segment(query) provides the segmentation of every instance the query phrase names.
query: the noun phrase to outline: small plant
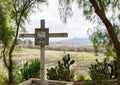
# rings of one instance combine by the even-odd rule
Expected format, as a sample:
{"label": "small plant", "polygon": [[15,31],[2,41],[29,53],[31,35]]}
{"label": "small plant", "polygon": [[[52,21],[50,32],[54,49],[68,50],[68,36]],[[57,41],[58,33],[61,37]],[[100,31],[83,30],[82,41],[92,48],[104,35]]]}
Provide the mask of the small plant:
{"label": "small plant", "polygon": [[85,78],[83,74],[80,74],[77,76],[77,80],[82,81],[85,79]]}
{"label": "small plant", "polygon": [[21,71],[22,78],[25,80],[28,80],[30,78],[40,78],[40,61],[37,57],[36,59],[32,60],[30,64],[27,62],[24,64],[23,68],[21,68],[20,72]]}
{"label": "small plant", "polygon": [[74,71],[70,70],[70,66],[73,64],[74,64],[75,61],[73,59],[72,61],[69,54],[68,54],[66,55],[62,58],[62,62],[60,61],[58,61],[58,65],[53,68],[53,66],[51,69],[47,69],[47,79],[54,80],[62,80],[69,81],[73,79],[74,77]]}

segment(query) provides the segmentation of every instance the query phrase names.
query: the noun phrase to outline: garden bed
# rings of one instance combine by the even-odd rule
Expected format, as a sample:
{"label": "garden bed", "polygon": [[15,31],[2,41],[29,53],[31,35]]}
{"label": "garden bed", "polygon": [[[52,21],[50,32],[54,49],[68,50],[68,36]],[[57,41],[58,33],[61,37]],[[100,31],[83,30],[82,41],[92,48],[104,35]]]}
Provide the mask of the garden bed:
{"label": "garden bed", "polygon": [[[46,81],[48,85],[97,85],[98,83],[102,85],[102,84],[107,85],[118,85],[116,84],[117,82],[116,78],[115,80],[102,80],[94,81],[90,80],[84,81],[78,81],[70,82],[64,81],[60,81],[48,80]],[[40,79],[39,79],[32,78],[20,84],[17,85],[40,85]]]}

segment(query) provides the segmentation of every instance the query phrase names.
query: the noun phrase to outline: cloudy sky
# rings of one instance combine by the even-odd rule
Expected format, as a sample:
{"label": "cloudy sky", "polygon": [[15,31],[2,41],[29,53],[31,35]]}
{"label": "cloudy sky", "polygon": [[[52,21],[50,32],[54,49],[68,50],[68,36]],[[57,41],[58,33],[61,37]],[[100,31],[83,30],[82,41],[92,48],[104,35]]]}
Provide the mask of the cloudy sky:
{"label": "cloudy sky", "polygon": [[[68,38],[79,38],[88,37],[87,31],[89,27],[92,27],[92,24],[88,21],[85,20],[85,16],[84,18],[83,15],[79,12],[81,11],[77,8],[78,7],[74,5],[73,8],[73,13],[74,11],[72,18],[68,20],[68,21],[65,25],[60,19],[60,18],[58,10],[58,5],[57,1],[59,0],[48,0],[49,4],[48,8],[47,6],[43,6],[41,7],[41,11],[36,10],[36,13],[31,14],[30,17],[31,22],[24,27],[26,27],[28,32],[30,33],[34,33],[35,28],[39,28],[40,26],[40,21],[41,19],[45,19],[45,27],[48,28],[49,28],[49,32],[51,33],[66,32],[68,33]],[[64,39],[66,39],[65,37]]]}

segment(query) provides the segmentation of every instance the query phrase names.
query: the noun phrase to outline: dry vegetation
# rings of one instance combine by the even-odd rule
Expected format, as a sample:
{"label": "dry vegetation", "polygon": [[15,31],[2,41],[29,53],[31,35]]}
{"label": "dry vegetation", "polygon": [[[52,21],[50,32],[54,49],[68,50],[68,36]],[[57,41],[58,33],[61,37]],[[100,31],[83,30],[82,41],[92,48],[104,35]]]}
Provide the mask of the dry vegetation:
{"label": "dry vegetation", "polygon": [[[90,44],[71,44],[57,43],[51,43],[47,46],[46,47],[47,50],[51,50],[64,51],[72,51],[85,52],[93,52],[93,46]],[[39,47],[40,46],[35,46],[34,43],[27,43],[25,44],[23,43],[19,45],[21,47],[34,48],[38,49]]]}
{"label": "dry vegetation", "polygon": [[[46,59],[46,68],[49,68],[56,65],[58,60],[61,60],[64,55],[66,54],[70,54],[72,59],[76,60],[75,61],[75,63],[72,68],[74,69],[76,74],[81,73],[87,75],[88,75],[89,68],[90,64],[95,63],[95,59],[98,58],[100,60],[101,60],[105,57],[95,56],[94,55],[92,49],[92,45],[88,45],[72,44],[50,44],[50,45],[46,47],[46,52],[45,57],[46,55],[45,59],[46,57],[45,61]],[[27,61],[31,61],[29,60],[36,58],[40,58],[40,47],[38,46],[30,45],[32,46],[27,45],[26,46],[22,46],[20,49],[16,49],[20,51],[15,51],[13,57],[13,59],[17,60],[20,63],[25,60]],[[0,63],[0,69],[2,65],[1,63]],[[2,59],[0,59],[0,62],[3,62],[2,61]]]}

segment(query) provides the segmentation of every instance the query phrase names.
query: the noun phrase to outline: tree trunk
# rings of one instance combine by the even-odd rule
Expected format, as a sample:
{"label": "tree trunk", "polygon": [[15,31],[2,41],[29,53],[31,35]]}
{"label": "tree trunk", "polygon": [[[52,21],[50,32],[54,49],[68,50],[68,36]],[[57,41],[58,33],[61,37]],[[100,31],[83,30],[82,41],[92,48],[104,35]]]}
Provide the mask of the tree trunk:
{"label": "tree trunk", "polygon": [[10,67],[9,69],[8,72],[9,70],[8,75],[8,80],[9,78],[8,83],[10,85],[14,85],[13,79],[12,70]]}
{"label": "tree trunk", "polygon": [[93,6],[95,10],[96,15],[97,14],[104,24],[105,25],[109,35],[110,35],[110,37],[114,45],[115,51],[116,49],[116,53],[118,64],[118,78],[117,85],[120,85],[120,43],[118,39],[117,34],[116,35],[115,30],[111,23],[107,18],[104,12],[98,5],[96,1],[97,0],[89,0],[90,2]]}
{"label": "tree trunk", "polygon": [[18,28],[16,34],[16,35],[13,43],[10,49],[9,54],[9,61],[8,74],[9,79],[8,83],[11,85],[14,85],[13,72],[13,67],[12,54],[16,44],[18,33]]}
{"label": "tree trunk", "polygon": [[9,78],[8,82],[10,85],[14,85],[13,76],[12,71],[13,73],[13,71],[12,58],[11,54],[10,56],[9,54],[9,62],[8,75],[8,80]]}
{"label": "tree trunk", "polygon": [[120,51],[118,50],[117,54],[118,66],[118,76],[117,85],[120,85]]}
{"label": "tree trunk", "polygon": [[6,58],[5,51],[6,47],[5,46],[2,54],[3,54],[3,60],[5,65],[8,70],[8,84],[13,85],[13,81],[12,68],[12,62],[11,64],[12,60],[12,57],[9,56],[9,64],[7,63]]}
{"label": "tree trunk", "polygon": [[[13,67],[12,54],[16,44],[18,35],[19,28],[19,24],[17,24],[17,28],[15,38],[11,46],[9,53],[9,62],[8,75],[9,79],[8,83],[11,85],[14,85],[13,70]],[[16,23],[17,23],[17,22],[16,21]],[[20,23],[20,22],[19,21],[19,23]]]}

